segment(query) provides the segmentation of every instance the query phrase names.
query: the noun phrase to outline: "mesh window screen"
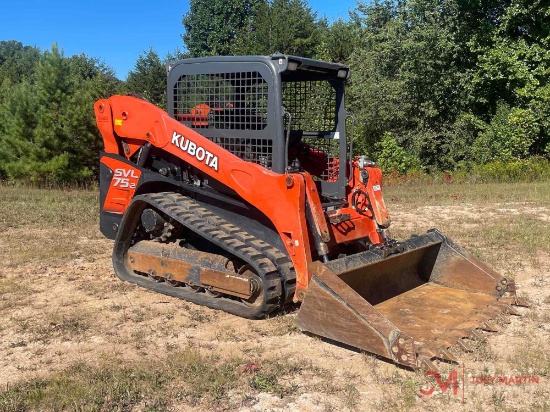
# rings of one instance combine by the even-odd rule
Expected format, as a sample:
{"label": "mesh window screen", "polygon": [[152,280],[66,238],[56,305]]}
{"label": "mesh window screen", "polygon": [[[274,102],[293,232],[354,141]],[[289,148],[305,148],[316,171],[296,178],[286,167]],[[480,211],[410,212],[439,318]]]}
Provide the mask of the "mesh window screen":
{"label": "mesh window screen", "polygon": [[334,89],[328,81],[302,81],[298,82],[283,82],[283,105],[292,115],[292,129],[295,130],[326,132],[334,131],[336,126],[336,114],[335,110],[336,102],[336,93]]}
{"label": "mesh window screen", "polygon": [[268,138],[247,138],[240,136],[238,131],[243,130],[260,131],[266,128],[268,117],[268,84],[257,71],[250,72],[240,72],[205,74],[197,74],[181,76],[174,86],[174,117],[190,128],[195,129],[211,140],[244,160],[250,161],[261,164],[266,167],[271,167],[272,159],[272,140]]}
{"label": "mesh window screen", "polygon": [[[285,109],[292,115],[291,126],[291,136],[299,136],[299,140],[295,138],[291,143],[293,156],[289,155],[289,167],[292,172],[307,171],[313,175],[314,179],[332,182],[337,181],[339,174],[339,166],[340,136],[335,132],[337,124],[336,119],[336,91],[328,81],[307,81],[287,82],[283,83],[283,102]],[[289,120],[285,119],[285,131]]]}
{"label": "mesh window screen", "polygon": [[175,86],[174,101],[175,117],[192,127],[208,127],[220,129],[233,129],[262,130],[267,124],[267,107],[268,85],[258,72],[238,72],[234,73],[202,74],[181,76]]}

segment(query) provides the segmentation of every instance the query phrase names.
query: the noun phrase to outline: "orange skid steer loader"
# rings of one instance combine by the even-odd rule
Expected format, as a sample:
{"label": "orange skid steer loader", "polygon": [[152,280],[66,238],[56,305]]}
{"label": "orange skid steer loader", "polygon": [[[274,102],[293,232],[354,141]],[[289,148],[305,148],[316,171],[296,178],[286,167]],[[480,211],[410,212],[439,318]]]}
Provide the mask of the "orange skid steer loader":
{"label": "orange skid steer loader", "polygon": [[433,367],[432,359],[455,360],[453,346],[468,350],[467,339],[480,337],[480,330],[496,331],[494,321],[506,314],[518,314],[512,305],[525,305],[516,295],[514,281],[504,278],[436,230],[399,242],[389,236],[390,219],[383,200],[381,170],[363,156],[353,157],[353,118],[345,111],[344,86],[350,70],[344,65],[279,54],[268,56],[211,57],[182,60],[168,67],[168,113],[137,97],[115,96],[95,102],[96,121],[106,146],[100,160],[101,232],[114,241],[113,264],[119,278],[155,291],[248,318],[262,318],[289,303],[301,303],[296,322],[305,331],[373,353],[410,368]]}

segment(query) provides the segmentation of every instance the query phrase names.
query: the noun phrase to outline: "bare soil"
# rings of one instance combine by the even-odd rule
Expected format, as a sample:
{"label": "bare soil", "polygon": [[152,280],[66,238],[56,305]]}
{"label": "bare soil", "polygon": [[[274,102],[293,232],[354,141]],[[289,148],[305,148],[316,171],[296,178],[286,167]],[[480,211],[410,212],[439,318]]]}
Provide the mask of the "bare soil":
{"label": "bare soil", "polygon": [[[544,202],[483,202],[463,203],[458,200],[451,204],[394,203],[390,205],[395,236],[401,239],[435,226],[486,261],[498,271],[515,279],[520,293],[532,303],[531,309],[520,309],[521,317],[512,316],[499,333],[485,333],[487,343],[477,342],[475,353],[461,353],[461,365],[440,364],[445,381],[449,373],[456,371],[459,383],[457,395],[450,389],[443,393],[438,385],[421,371],[406,370],[367,354],[352,351],[299,332],[294,323],[295,313],[281,314],[265,320],[251,321],[158,294],[121,281],[115,276],[111,264],[112,242],[101,237],[96,222],[51,229],[46,224],[6,227],[0,237],[0,306],[0,391],[37,379],[45,379],[77,363],[98,367],[106,363],[123,366],[151,361],[162,365],[171,353],[191,348],[221,364],[228,359],[239,359],[238,373],[246,375],[244,382],[256,382],[235,387],[219,400],[189,402],[186,398],[170,400],[163,409],[176,411],[216,409],[251,411],[428,410],[550,410],[550,250],[529,237],[550,230],[550,206]],[[529,377],[521,383],[479,381],[479,377],[517,377]],[[271,372],[283,364],[275,381],[255,379],[269,366]],[[128,410],[148,410],[144,401],[131,406]],[[436,390],[428,397],[419,392],[435,385]],[[527,221],[529,228],[520,229]]]}

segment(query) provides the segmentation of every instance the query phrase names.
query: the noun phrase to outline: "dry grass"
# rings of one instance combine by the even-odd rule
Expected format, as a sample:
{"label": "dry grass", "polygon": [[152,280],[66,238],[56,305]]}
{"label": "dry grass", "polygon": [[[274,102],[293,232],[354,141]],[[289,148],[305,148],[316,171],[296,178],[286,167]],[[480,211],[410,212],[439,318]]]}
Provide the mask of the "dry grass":
{"label": "dry grass", "polygon": [[0,232],[3,236],[0,246],[0,254],[3,258],[3,270],[16,267],[32,260],[54,262],[65,259],[69,256],[73,258],[79,258],[83,252],[90,249],[93,253],[97,245],[97,240],[101,239],[96,230],[99,210],[99,197],[97,192],[68,190],[45,190],[29,188],[8,187],[0,185]]}
{"label": "dry grass", "polygon": [[82,338],[84,333],[89,329],[93,316],[89,313],[81,311],[72,313],[66,313],[62,314],[55,311],[53,312],[47,312],[39,314],[38,316],[34,314],[27,318],[12,318],[12,323],[15,325],[16,331],[26,337],[28,342],[37,342],[47,343],[53,338],[57,338],[65,341],[74,338]]}
{"label": "dry grass", "polygon": [[[468,375],[528,374],[541,376],[539,385],[505,386],[465,385],[466,404],[448,392],[422,397],[419,388],[434,385],[434,379],[422,373],[401,369],[370,354],[353,352],[299,332],[295,322],[295,313],[280,314],[264,321],[250,321],[153,293],[118,280],[112,272],[110,258],[112,244],[98,232],[98,194],[94,191],[43,190],[0,186],[0,252],[3,264],[0,268],[0,352],[0,411],[116,410],[120,411],[235,410],[255,411],[270,410],[352,411],[357,410],[518,410],[519,408],[550,412],[550,276],[550,191],[547,184],[434,185],[387,187],[384,195],[394,221],[393,235],[401,239],[435,226],[510,278],[515,278],[521,293],[527,296],[534,306],[497,334],[488,334],[487,343],[473,343],[476,352],[459,354]],[[458,369],[457,365],[441,365],[445,373]]]}
{"label": "dry grass", "polygon": [[271,393],[281,398],[296,391],[299,386],[288,378],[302,374],[301,368],[282,359],[267,359],[259,363],[249,363],[237,356],[222,357],[198,348],[187,348],[183,350],[174,350],[164,358],[153,361],[143,361],[121,365],[117,359],[105,356],[97,366],[78,362],[63,370],[44,378],[38,378],[18,383],[0,394],[0,411],[49,410],[133,410],[138,405],[148,411],[165,410],[170,406],[181,404],[231,411],[235,406],[244,404],[259,393]]}
{"label": "dry grass", "polygon": [[33,227],[44,229],[51,227],[68,228],[84,225],[93,225],[97,223],[99,207],[99,196],[98,191],[70,190],[47,190],[23,187],[9,187],[0,185],[0,230],[4,231],[10,228]]}
{"label": "dry grass", "polygon": [[548,188],[549,182],[539,182],[537,183],[505,183],[469,184],[409,185],[388,186],[384,188],[384,197],[387,204],[398,204],[404,206],[412,205],[416,206],[429,205],[467,204],[472,203],[480,205],[497,203],[501,204],[521,202],[531,202],[548,205],[550,201],[550,192]]}
{"label": "dry grass", "polygon": [[415,187],[403,186],[385,188],[385,198],[391,214],[396,217],[391,234],[401,240],[413,233],[423,234],[428,228],[436,227],[455,241],[469,249],[473,254],[500,270],[507,271],[506,276],[514,278],[514,272],[521,270],[528,264],[535,268],[544,266],[550,255],[550,193],[548,183],[488,184],[424,186]]}
{"label": "dry grass", "polygon": [[510,366],[516,370],[522,375],[536,375],[545,378],[550,377],[550,354],[547,349],[548,342],[543,342],[539,340],[533,340],[529,345],[522,348],[507,358],[507,360]]}
{"label": "dry grass", "polygon": [[242,362],[238,358],[223,360],[204,354],[195,349],[187,349],[174,353],[163,361],[121,365],[115,359],[103,360],[99,366],[93,366],[83,363],[77,363],[62,371],[45,378],[35,379],[15,385],[0,396],[0,411],[44,410],[131,410],[134,406],[141,405],[150,411],[163,410],[174,400],[178,401],[183,400],[191,405],[195,405],[202,400],[213,404],[227,397],[229,391],[240,385],[239,366]]}

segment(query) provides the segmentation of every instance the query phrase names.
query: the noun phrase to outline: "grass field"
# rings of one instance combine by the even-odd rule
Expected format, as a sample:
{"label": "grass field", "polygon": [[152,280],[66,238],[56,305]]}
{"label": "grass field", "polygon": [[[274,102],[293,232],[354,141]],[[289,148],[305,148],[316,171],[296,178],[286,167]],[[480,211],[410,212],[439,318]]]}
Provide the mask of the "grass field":
{"label": "grass field", "polygon": [[[435,383],[421,372],[402,369],[368,354],[355,352],[301,333],[294,322],[295,313],[279,314],[267,320],[251,321],[147,291],[118,280],[112,270],[110,258],[112,242],[103,238],[98,229],[98,194],[94,191],[44,190],[20,187],[0,186],[0,353],[0,411],[147,411],[228,410],[260,411],[423,410],[525,410],[550,411],[550,183],[524,183],[516,184],[394,186],[385,188],[385,199],[393,220],[392,235],[400,239],[436,227],[506,276],[516,279],[519,293],[532,303],[531,309],[521,309],[522,317],[513,317],[500,333],[486,334],[487,342],[475,342],[476,352],[460,354],[465,372],[463,380],[461,365],[440,365],[447,374],[459,370],[459,394],[437,390],[429,397],[419,392]],[[517,384],[470,382],[481,376],[530,376],[539,380]],[[462,387],[466,398],[462,404]]]}

